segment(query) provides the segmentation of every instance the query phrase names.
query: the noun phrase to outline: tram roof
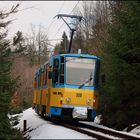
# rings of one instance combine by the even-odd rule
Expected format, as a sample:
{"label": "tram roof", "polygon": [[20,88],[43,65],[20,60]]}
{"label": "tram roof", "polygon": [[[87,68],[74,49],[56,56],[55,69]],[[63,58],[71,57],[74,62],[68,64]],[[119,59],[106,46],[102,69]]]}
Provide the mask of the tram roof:
{"label": "tram roof", "polygon": [[94,55],[84,54],[78,54],[71,53],[67,54],[61,54],[52,56],[49,60],[39,67],[36,71],[36,74],[39,72],[40,68],[43,68],[45,63],[46,65],[48,62],[49,61],[50,61],[50,59],[56,56],[60,56],[73,57],[80,57],[87,58],[98,59],[100,58]]}
{"label": "tram roof", "polygon": [[[93,55],[85,54],[75,54],[71,53],[73,54],[70,53],[68,54],[60,54],[60,56],[64,56],[75,57],[80,57],[93,58],[97,59],[98,57]],[[58,54],[57,56],[59,56]]]}

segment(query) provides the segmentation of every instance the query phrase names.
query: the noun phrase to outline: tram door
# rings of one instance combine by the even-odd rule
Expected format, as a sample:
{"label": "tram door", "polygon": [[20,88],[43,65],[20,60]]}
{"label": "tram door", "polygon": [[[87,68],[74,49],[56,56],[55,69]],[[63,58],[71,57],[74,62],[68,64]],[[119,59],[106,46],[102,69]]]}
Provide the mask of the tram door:
{"label": "tram door", "polygon": [[50,98],[52,87],[52,66],[48,66],[47,69],[48,73],[47,76],[48,74],[47,81],[47,86],[46,99],[46,112],[49,113],[50,109]]}
{"label": "tram door", "polygon": [[57,57],[56,56],[53,60],[53,67],[51,66],[49,66],[48,73],[48,78],[47,82],[48,80],[47,88],[48,86],[47,91],[46,97],[47,95],[46,99],[47,97],[46,104],[46,112],[48,113],[50,112],[50,108],[53,104],[54,107],[54,105],[58,105],[57,101],[55,100],[51,101],[52,98],[53,100],[54,96],[53,97],[52,93],[57,91],[55,91],[55,84],[56,86],[59,82],[59,75],[58,77],[59,73],[59,58]]}

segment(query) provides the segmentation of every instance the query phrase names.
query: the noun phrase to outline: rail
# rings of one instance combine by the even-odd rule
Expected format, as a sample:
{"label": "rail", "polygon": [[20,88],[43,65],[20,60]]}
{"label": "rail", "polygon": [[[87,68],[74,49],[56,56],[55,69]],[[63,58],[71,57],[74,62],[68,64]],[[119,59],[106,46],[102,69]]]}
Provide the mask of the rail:
{"label": "rail", "polygon": [[128,132],[122,132],[111,129],[107,129],[96,126],[89,125],[84,123],[79,122],[75,123],[59,122],[55,122],[56,124],[69,128],[82,133],[85,134],[86,134],[94,138],[96,138],[100,140],[101,139],[126,139],[131,140],[135,139],[136,140],[140,140],[140,137],[136,135],[127,133]]}

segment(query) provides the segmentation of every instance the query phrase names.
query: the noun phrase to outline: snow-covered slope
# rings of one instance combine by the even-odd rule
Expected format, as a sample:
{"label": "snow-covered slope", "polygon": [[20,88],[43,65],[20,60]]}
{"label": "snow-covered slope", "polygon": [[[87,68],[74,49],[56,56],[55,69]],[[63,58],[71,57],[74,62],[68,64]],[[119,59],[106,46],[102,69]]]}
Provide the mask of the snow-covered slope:
{"label": "snow-covered slope", "polygon": [[[26,110],[22,112],[24,113],[19,114],[11,115],[13,116],[8,115],[10,119],[10,117],[18,117],[19,121],[19,123],[13,128],[20,129],[18,130],[23,131],[23,120],[27,120],[27,130],[24,136],[27,138],[34,139],[95,139],[89,136],[75,131],[52,123],[52,122],[43,119],[38,115],[36,114],[32,108],[30,108]],[[110,128],[100,125],[99,125],[101,117],[102,116],[98,116],[97,118],[96,116],[95,122],[82,122],[84,123],[92,125],[99,127],[101,127],[105,129],[110,129]],[[134,129],[130,131],[130,133],[135,134],[140,136],[140,126],[139,126]],[[111,130],[114,131],[116,130]]]}
{"label": "snow-covered slope", "polygon": [[19,124],[18,124],[15,126],[14,127],[23,131],[23,120],[27,120],[27,128],[29,128],[24,136],[31,139],[93,139],[93,138],[86,135],[82,134],[70,129],[68,129],[64,127],[58,126],[54,124],[51,122],[44,120],[39,116],[36,114],[32,108],[30,108],[22,112],[21,114],[17,114],[20,118]]}

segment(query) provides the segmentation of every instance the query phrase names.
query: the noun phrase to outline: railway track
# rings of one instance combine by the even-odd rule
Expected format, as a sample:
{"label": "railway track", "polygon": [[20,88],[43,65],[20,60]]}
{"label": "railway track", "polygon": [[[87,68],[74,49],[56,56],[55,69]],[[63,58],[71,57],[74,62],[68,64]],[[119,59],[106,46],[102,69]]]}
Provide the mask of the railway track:
{"label": "railway track", "polygon": [[101,139],[112,139],[110,140],[114,139],[117,140],[115,139],[120,139],[135,140],[140,140],[140,137],[136,135],[131,134],[124,132],[117,131],[112,129],[107,129],[95,126],[93,126],[86,124],[78,122],[77,123],[73,123],[69,124],[71,123],[61,122],[54,122],[57,124],[63,126],[67,128],[69,128],[82,133],[85,134],[86,134],[92,137],[100,140]]}

